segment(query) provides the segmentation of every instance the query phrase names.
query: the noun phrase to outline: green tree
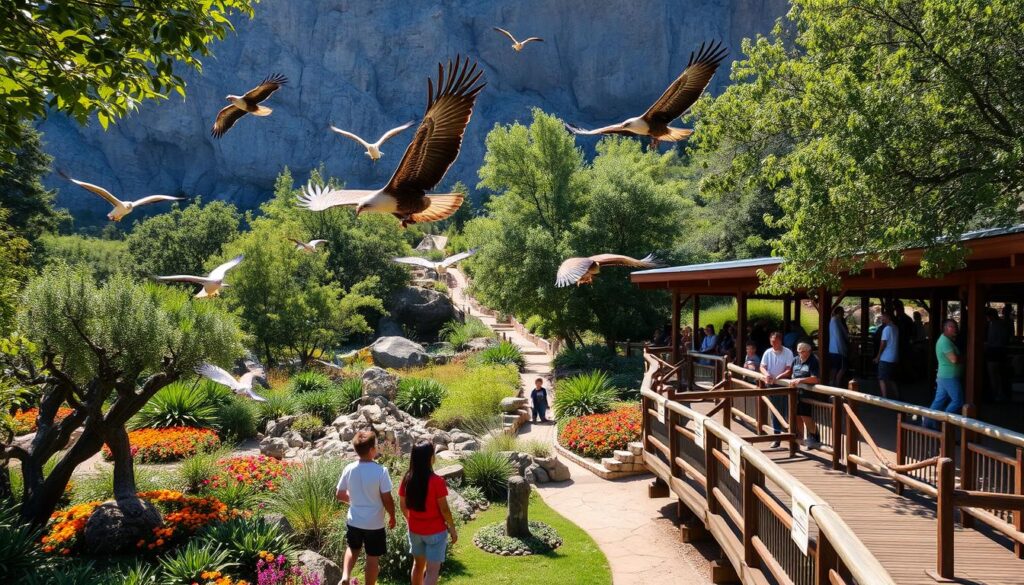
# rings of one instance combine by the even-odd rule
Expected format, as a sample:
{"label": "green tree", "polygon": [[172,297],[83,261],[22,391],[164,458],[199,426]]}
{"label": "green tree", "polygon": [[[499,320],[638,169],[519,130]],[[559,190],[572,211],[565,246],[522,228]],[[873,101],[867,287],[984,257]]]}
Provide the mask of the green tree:
{"label": "green tree", "polygon": [[35,242],[42,234],[55,231],[59,223],[68,217],[66,212],[58,212],[53,207],[55,192],[44,187],[41,182],[42,177],[50,173],[52,158],[44,152],[39,133],[27,124],[22,124],[23,140],[12,147],[12,158],[0,158],[0,206],[10,211],[6,221],[20,237]]}
{"label": "green tree", "polygon": [[698,118],[695,136],[703,150],[733,149],[718,190],[762,185],[773,191],[782,215],[773,226],[783,231],[773,246],[788,262],[765,283],[770,289],[836,284],[836,268],[859,269],[865,261],[877,258],[894,266],[906,246],[927,246],[920,273],[933,276],[962,265],[966,249],[956,240],[967,229],[1012,221],[1024,190],[1024,73],[1019,58],[1024,52],[1024,4],[1014,0],[865,0],[834,2],[795,0],[788,17],[777,25],[772,37],[744,42],[745,59],[733,65],[734,84],[715,100],[703,99],[694,110]]}
{"label": "green tree", "polygon": [[[0,357],[5,368],[23,385],[38,389],[38,430],[30,444],[4,444],[2,458],[19,460],[24,480],[21,513],[26,520],[38,525],[45,523],[56,507],[76,467],[99,452],[105,443],[113,454],[115,498],[121,506],[142,506],[136,496],[132,454],[125,425],[158,390],[190,373],[204,361],[226,364],[241,353],[240,334],[235,319],[216,302],[192,302],[186,292],[150,283],[141,284],[123,275],[98,286],[86,269],[63,266],[48,267],[26,287],[19,316],[20,330],[38,350],[38,354],[22,343],[4,343]],[[58,422],[55,416],[60,406],[71,407],[72,413]],[[55,455],[58,463],[47,473],[43,466]],[[66,448],[75,429],[82,430],[77,442]]]}
{"label": "green tree", "polygon": [[18,295],[21,287],[28,278],[30,271],[27,266],[29,246],[28,241],[18,235],[7,223],[8,211],[0,206],[0,335],[6,335],[14,324],[18,301]]}
{"label": "green tree", "polygon": [[205,205],[197,200],[183,209],[174,205],[171,211],[152,216],[136,225],[126,240],[136,273],[142,275],[198,274],[209,258],[220,253],[223,246],[237,237],[239,232],[240,216],[237,210],[232,204],[220,201],[214,201]]}
{"label": "green tree", "polygon": [[121,240],[112,240],[76,235],[65,235],[45,234],[39,242],[45,261],[50,264],[64,263],[70,266],[85,266],[98,282],[105,282],[116,273],[131,273],[132,257],[125,242]]}
{"label": "green tree", "polygon": [[[184,96],[185,83],[177,73],[178,65],[200,70],[199,56],[209,55],[209,45],[233,29],[228,17],[240,13],[252,17],[255,0],[58,0],[47,2],[28,0],[9,0],[0,5],[0,129],[6,145],[20,144],[24,139],[22,122],[45,116],[50,109],[61,110],[83,124],[94,113],[103,127],[132,110],[142,100],[162,98],[174,90]],[[4,158],[13,159],[12,153],[4,148]]]}

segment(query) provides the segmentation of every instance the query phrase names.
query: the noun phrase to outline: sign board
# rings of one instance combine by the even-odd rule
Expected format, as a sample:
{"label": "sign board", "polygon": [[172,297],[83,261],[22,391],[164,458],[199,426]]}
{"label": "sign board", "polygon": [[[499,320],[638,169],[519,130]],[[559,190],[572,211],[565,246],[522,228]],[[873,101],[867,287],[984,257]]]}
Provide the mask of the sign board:
{"label": "sign board", "polygon": [[807,554],[809,538],[809,532],[810,510],[814,503],[811,497],[805,492],[798,488],[794,487],[791,494],[792,500],[792,510],[791,508],[792,520],[791,537],[805,556]]}
{"label": "sign board", "polygon": [[736,481],[740,481],[741,475],[741,450],[743,443],[742,439],[734,436],[729,438],[728,445],[728,451],[730,466],[729,465],[730,476]]}
{"label": "sign board", "polygon": [[706,451],[705,432],[705,425],[706,417],[700,414],[694,413],[694,443],[702,449]]}
{"label": "sign board", "polygon": [[666,420],[666,408],[667,398],[659,396],[657,400],[657,419],[659,423],[664,424]]}

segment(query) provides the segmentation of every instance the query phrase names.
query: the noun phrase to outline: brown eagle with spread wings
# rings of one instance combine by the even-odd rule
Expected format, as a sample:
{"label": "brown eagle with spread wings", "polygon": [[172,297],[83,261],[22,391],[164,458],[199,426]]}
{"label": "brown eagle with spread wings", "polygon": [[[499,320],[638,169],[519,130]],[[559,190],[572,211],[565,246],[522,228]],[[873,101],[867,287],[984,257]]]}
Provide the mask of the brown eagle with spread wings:
{"label": "brown eagle with spread wings", "polygon": [[687,112],[705,90],[728,51],[720,42],[707,44],[703,43],[696,53],[691,52],[687,67],[654,104],[641,116],[628,119],[620,123],[591,130],[586,130],[567,124],[566,128],[572,133],[580,135],[611,134],[650,136],[652,148],[657,148],[659,141],[674,142],[684,140],[692,134],[692,130],[688,129],[669,127],[670,123]]}
{"label": "brown eagle with spread wings", "polygon": [[219,111],[211,132],[213,138],[219,138],[231,128],[237,120],[247,114],[252,114],[258,116],[269,116],[272,112],[271,108],[259,105],[283,85],[287,83],[287,78],[280,74],[275,74],[266,78],[256,87],[241,96],[233,95],[227,95],[225,99],[231,103]]}
{"label": "brown eagle with spread wings", "polygon": [[599,273],[602,266],[623,266],[637,268],[654,268],[661,265],[652,253],[640,260],[628,256],[613,254],[599,254],[588,257],[575,257],[564,260],[558,270],[556,278],[556,287],[565,287],[574,283],[578,286],[592,283],[593,277]]}
{"label": "brown eagle with spread wings", "polygon": [[474,62],[471,67],[468,56],[464,61],[457,57],[454,64],[449,60],[446,72],[442,64],[438,65],[437,93],[435,97],[433,81],[428,77],[428,97],[425,115],[395,172],[385,187],[377,191],[361,190],[339,190],[326,187],[308,185],[299,197],[299,205],[316,212],[337,206],[354,206],[357,214],[365,212],[390,213],[400,220],[403,227],[410,224],[439,221],[451,216],[462,204],[464,195],[456,193],[437,195],[426,195],[427,191],[434,188],[441,180],[458,156],[465,130],[470,120],[476,97],[486,84],[480,81],[483,73]]}

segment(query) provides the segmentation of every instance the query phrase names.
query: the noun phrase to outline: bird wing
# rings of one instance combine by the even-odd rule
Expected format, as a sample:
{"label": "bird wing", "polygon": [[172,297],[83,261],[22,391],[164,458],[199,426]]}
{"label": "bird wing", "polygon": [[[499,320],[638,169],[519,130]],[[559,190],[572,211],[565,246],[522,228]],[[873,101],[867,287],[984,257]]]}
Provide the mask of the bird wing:
{"label": "bird wing", "polygon": [[287,83],[287,78],[280,74],[274,74],[267,77],[256,87],[248,91],[243,97],[246,102],[254,104],[259,103],[265,100],[283,85]]}
{"label": "bird wing", "polygon": [[502,28],[498,27],[493,27],[493,30],[497,31],[503,34],[509,38],[513,43],[517,43],[518,42],[516,38],[508,31]]}
{"label": "bird wing", "polygon": [[475,248],[464,252],[453,255],[445,259],[441,264],[446,268],[455,264],[462,260],[471,256],[475,254],[479,250]]}
{"label": "bird wing", "polygon": [[639,268],[652,268],[660,265],[652,253],[642,259],[636,259],[625,255],[609,254],[600,254],[589,257],[591,260],[602,266],[623,266]]}
{"label": "bird wing", "polygon": [[378,146],[382,144],[413,125],[414,122],[409,122],[400,126],[393,128],[385,133],[378,139],[377,144]]}
{"label": "bird wing", "polygon": [[137,200],[132,203],[134,207],[136,207],[164,201],[179,201],[187,199],[183,197],[177,197],[166,195],[151,195]]}
{"label": "bird wing", "polygon": [[267,400],[260,396],[251,390],[251,388],[246,388],[236,392],[241,395],[243,395],[257,402],[264,402]]}
{"label": "bird wing", "polygon": [[649,124],[667,124],[684,114],[697,100],[706,88],[728,51],[720,42],[707,44],[703,43],[696,53],[691,52],[687,67],[682,73],[666,90],[662,95],[642,116]]}
{"label": "bird wing", "polygon": [[208,278],[215,281],[219,281],[223,280],[227,272],[238,265],[244,259],[244,255],[239,255],[220,265],[210,272]]}
{"label": "bird wing", "polygon": [[584,258],[574,257],[565,260],[559,267],[556,278],[556,287],[564,287],[575,283],[586,274],[594,262],[591,258]]}
{"label": "bird wing", "polygon": [[633,133],[623,129],[621,123],[619,123],[603,127],[589,130],[580,128],[567,123],[564,123],[565,128],[571,133],[579,135],[615,134],[626,135],[633,135]]}
{"label": "bird wing", "polygon": [[430,269],[436,269],[436,263],[420,257],[400,257],[392,259],[394,262],[424,267]]}
{"label": "bird wing", "polygon": [[353,133],[336,127],[332,125],[329,127],[332,131],[343,136],[351,139],[357,142],[365,148],[369,148],[370,144],[357,135]]}
{"label": "bird wing", "polygon": [[308,244],[309,246],[315,248],[319,245],[328,243],[328,241],[324,239],[313,239],[315,240],[311,240]]}
{"label": "bird wing", "polygon": [[202,285],[206,285],[209,281],[209,279],[205,277],[194,276],[190,275],[172,275],[168,276],[153,276],[152,279],[163,282],[189,282]]}
{"label": "bird wing", "polygon": [[429,202],[428,207],[419,212],[409,215],[412,221],[418,223],[426,223],[444,220],[454,214],[459,208],[464,200],[464,195],[456,193],[441,195],[430,195],[425,197]]}
{"label": "bird wing", "polygon": [[266,374],[262,368],[256,368],[248,371],[239,378],[238,382],[238,386],[243,389],[252,389],[254,378],[258,377],[262,377]]}
{"label": "bird wing", "polygon": [[316,186],[308,183],[297,197],[299,206],[314,211],[319,211],[338,206],[355,206],[364,198],[375,192],[368,190],[340,190],[331,188],[325,185]]}
{"label": "bird wing", "polygon": [[225,134],[235,123],[239,119],[247,113],[233,105],[228,105],[220,110],[217,116],[214,124],[211,130],[211,135],[215,138],[219,138]]}
{"label": "bird wing", "polygon": [[98,195],[115,207],[123,206],[123,203],[107,190],[96,185],[75,179],[61,173],[65,178],[73,183]]}
{"label": "bird wing", "polygon": [[290,237],[286,239],[294,243],[299,247],[303,248],[307,246],[307,244],[297,239]]}
{"label": "bird wing", "polygon": [[477,83],[483,74],[482,70],[478,71],[476,62],[470,67],[468,56],[463,62],[458,56],[454,64],[449,60],[446,76],[443,65],[439,64],[436,98],[433,82],[428,78],[428,97],[425,115],[393,176],[384,190],[400,199],[419,199],[424,193],[437,185],[458,156],[464,132],[471,117],[475,99],[486,83]]}
{"label": "bird wing", "polygon": [[543,38],[539,37],[530,37],[522,41],[521,45],[525,45],[528,43],[536,41],[537,42],[543,42],[544,40]]}
{"label": "bird wing", "polygon": [[196,369],[197,373],[215,382],[226,386],[235,390],[240,387],[239,381],[234,378],[230,373],[216,365],[205,363]]}

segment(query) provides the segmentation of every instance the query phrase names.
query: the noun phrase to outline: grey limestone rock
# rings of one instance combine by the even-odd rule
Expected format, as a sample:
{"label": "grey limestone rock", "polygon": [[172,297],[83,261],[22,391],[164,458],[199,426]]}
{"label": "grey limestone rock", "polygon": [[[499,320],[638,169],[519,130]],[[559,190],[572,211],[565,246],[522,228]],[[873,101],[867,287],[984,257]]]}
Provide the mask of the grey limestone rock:
{"label": "grey limestone rock", "polygon": [[390,401],[394,399],[397,391],[398,381],[396,377],[381,367],[374,366],[365,370],[362,375],[362,386],[364,399],[380,396],[385,398]]}
{"label": "grey limestone rock", "polygon": [[375,365],[385,368],[403,368],[420,367],[426,365],[430,358],[423,346],[404,337],[396,336],[378,338],[371,347],[371,352]]}
{"label": "grey limestone rock", "polygon": [[91,554],[102,555],[136,551],[135,544],[139,539],[152,537],[152,529],[161,526],[161,515],[158,509],[150,503],[137,498],[124,498],[103,503],[94,510],[87,520],[83,534],[84,549]]}
{"label": "grey limestone rock", "polygon": [[303,570],[305,574],[315,582],[326,584],[335,584],[341,581],[343,574],[341,569],[337,564],[330,560],[311,550],[303,550],[297,554],[297,564]]}

